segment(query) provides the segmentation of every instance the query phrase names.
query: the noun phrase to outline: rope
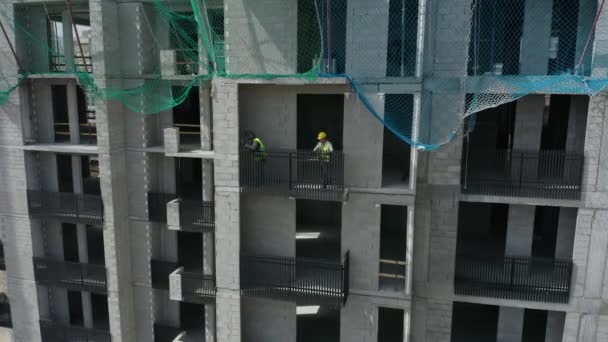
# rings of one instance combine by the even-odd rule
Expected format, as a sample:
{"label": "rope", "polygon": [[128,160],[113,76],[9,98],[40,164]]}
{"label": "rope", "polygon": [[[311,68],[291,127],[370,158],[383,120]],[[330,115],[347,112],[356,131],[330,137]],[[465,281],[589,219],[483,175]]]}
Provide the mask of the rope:
{"label": "rope", "polygon": [[0,27],[12,53],[19,68],[19,70],[24,71],[13,46],[1,20],[0,21]]}
{"label": "rope", "polygon": [[591,31],[588,37],[584,48],[579,61],[575,68],[574,67],[575,72],[580,68],[582,64],[587,52],[590,45],[590,43],[595,32],[597,27],[597,24],[601,15],[603,7],[605,3],[605,0],[602,0],[595,17],[594,20]]}

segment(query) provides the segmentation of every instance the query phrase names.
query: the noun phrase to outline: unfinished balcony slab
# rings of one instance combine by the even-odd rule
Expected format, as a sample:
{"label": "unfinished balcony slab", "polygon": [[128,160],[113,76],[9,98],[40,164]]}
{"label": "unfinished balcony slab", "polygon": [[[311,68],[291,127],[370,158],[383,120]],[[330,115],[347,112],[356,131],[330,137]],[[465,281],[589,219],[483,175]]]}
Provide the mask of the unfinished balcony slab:
{"label": "unfinished balcony slab", "polygon": [[51,260],[45,258],[33,257],[34,269],[34,274],[37,283],[45,286],[63,288],[76,291],[85,291],[103,294],[107,294],[107,284],[106,269],[104,265],[100,265]]}
{"label": "unfinished balcony slab", "polygon": [[198,271],[185,270],[183,267],[179,267],[169,275],[169,292],[171,300],[180,301],[196,304],[207,304],[214,303],[216,294],[215,276],[203,274],[202,270]]}
{"label": "unfinished balcony slab", "polygon": [[53,143],[51,144],[27,144],[22,146],[22,150],[28,151],[45,152],[67,154],[90,155],[95,155],[99,153],[97,145],[74,144],[58,143]]}
{"label": "unfinished balcony slab", "polygon": [[174,230],[190,232],[212,232],[215,228],[215,219],[214,206],[213,202],[209,202],[196,200],[190,200],[178,198],[169,202],[166,204],[167,218],[167,225],[170,230]]}

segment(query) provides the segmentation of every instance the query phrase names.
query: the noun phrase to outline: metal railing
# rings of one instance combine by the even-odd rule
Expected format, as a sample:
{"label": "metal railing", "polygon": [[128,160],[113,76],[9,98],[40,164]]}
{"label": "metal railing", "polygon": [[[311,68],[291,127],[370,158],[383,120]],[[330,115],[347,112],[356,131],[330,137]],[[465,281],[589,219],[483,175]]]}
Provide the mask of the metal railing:
{"label": "metal railing", "polygon": [[[97,143],[97,136],[96,123],[92,122],[87,123],[79,123],[79,136],[80,144],[93,145]],[[70,142],[70,134],[69,123],[65,122],[57,122],[53,124],[54,126],[55,142]]]}
{"label": "metal railing", "polygon": [[151,259],[150,264],[151,262],[151,273],[152,287],[156,289],[162,289],[169,290],[169,276],[179,265],[175,262],[169,262]]}
{"label": "metal railing", "polygon": [[176,337],[183,331],[183,329],[162,324],[154,324],[154,342],[173,342]]}
{"label": "metal railing", "polygon": [[215,275],[205,275],[201,272],[196,272],[184,271],[181,276],[183,301],[201,304],[211,303],[215,301],[216,291],[216,286]]}
{"label": "metal railing", "polygon": [[535,151],[513,150],[480,150],[470,149],[466,154],[466,159],[462,169],[462,192],[466,194],[523,197],[532,197],[580,200],[584,158],[583,154],[554,150]]}
{"label": "metal railing", "polygon": [[35,281],[44,285],[78,291],[85,291],[104,294],[107,293],[107,284],[106,269],[104,265],[100,265],[48,260],[44,258],[33,257]]}
{"label": "metal railing", "polygon": [[40,320],[40,326],[42,341],[47,342],[111,342],[111,336],[109,332],[104,330],[80,327],[76,326],[64,326],[48,320]]}
{"label": "metal railing", "polygon": [[537,301],[555,303],[568,303],[569,299],[573,265],[573,261],[546,258],[530,257],[518,257],[508,256],[501,259],[487,259],[460,256],[456,260],[456,266],[454,282],[454,289],[456,294],[474,296],[521,300]]}
{"label": "metal railing", "polygon": [[178,197],[174,194],[148,192],[148,217],[149,221],[163,223],[167,224],[167,209],[166,204],[171,201]]}
{"label": "metal railing", "polygon": [[176,70],[178,75],[189,75],[198,74],[198,68],[199,64],[198,51],[193,49],[175,49]]}
{"label": "metal railing", "polygon": [[241,191],[286,195],[299,198],[305,198],[323,200],[342,200],[344,191],[344,157],[342,151],[335,151],[328,155],[310,151],[294,150],[268,150],[262,153],[242,149],[240,159],[240,181]]}
{"label": "metal railing", "polygon": [[215,226],[214,207],[214,203],[205,201],[187,200],[180,199],[180,223],[182,230],[196,232],[206,232],[213,231]]}
{"label": "metal railing", "polygon": [[94,223],[103,221],[103,203],[101,195],[81,194],[58,192],[48,192],[32,190],[28,190],[28,200],[29,214],[34,217],[56,218],[65,221],[88,222]]}
{"label": "metal railing", "polygon": [[[87,72],[92,73],[93,69],[92,61],[92,57],[89,55],[85,55],[84,58],[80,54],[74,55],[74,65],[77,70],[81,72]],[[66,60],[64,55],[54,55],[50,57],[50,66],[51,72],[67,72]]]}
{"label": "metal railing", "polygon": [[260,297],[278,300],[294,302],[300,305],[326,305],[340,307],[346,302],[349,292],[349,253],[347,252],[341,262],[335,262],[317,259],[307,258],[248,255],[241,255],[240,264],[241,295],[246,296]]}

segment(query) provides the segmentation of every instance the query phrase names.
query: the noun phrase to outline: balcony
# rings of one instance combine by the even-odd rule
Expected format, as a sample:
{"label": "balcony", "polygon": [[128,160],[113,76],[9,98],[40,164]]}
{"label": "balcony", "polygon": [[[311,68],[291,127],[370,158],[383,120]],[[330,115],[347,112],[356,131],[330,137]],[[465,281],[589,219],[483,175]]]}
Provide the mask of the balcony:
{"label": "balcony", "polygon": [[151,262],[151,269],[152,287],[156,289],[160,289],[169,290],[169,278],[170,274],[178,268],[178,264],[175,262],[169,262],[157,260],[152,259]]}
{"label": "balcony", "polygon": [[457,257],[454,284],[454,290],[456,294],[463,295],[506,299],[536,301],[554,303],[568,303],[569,299],[573,265],[572,260],[565,260],[530,257],[516,257],[508,256],[501,259],[487,259],[467,257]]}
{"label": "balcony", "polygon": [[340,307],[346,302],[349,291],[349,254],[347,251],[340,263],[324,260],[309,258],[266,256],[241,255],[240,264],[241,294],[245,296],[259,297],[278,300],[294,302],[298,305],[326,305]]}
{"label": "balcony", "polygon": [[33,259],[34,265],[34,271],[36,282],[42,285],[63,288],[76,291],[85,291],[104,294],[107,293],[107,282],[105,266],[101,265],[78,263],[62,261],[54,261],[36,257]]}
{"label": "balcony", "polygon": [[514,150],[496,150],[476,151],[472,149],[467,152],[466,160],[462,170],[462,194],[521,197],[531,197],[555,199],[579,200],[581,195],[582,174],[584,158],[582,154],[567,152],[559,150],[532,151]]}
{"label": "balcony", "polygon": [[185,271],[182,266],[169,275],[170,297],[173,300],[182,301],[197,304],[205,304],[214,303],[216,292],[215,275],[204,275],[201,271]]}
{"label": "balcony", "polygon": [[215,229],[214,210],[214,203],[203,201],[182,199],[180,198],[167,203],[166,209],[167,213],[167,223],[170,229],[191,232],[211,232]]}
{"label": "balcony", "polygon": [[63,326],[47,320],[40,320],[40,326],[42,341],[47,342],[111,342],[111,334],[107,331],[74,326]]}
{"label": "balcony", "polygon": [[103,221],[103,203],[100,195],[82,194],[28,190],[28,204],[30,216],[38,218],[43,218],[56,219],[67,222],[86,223],[97,223]]}
{"label": "balcony", "polygon": [[240,184],[242,192],[262,193],[289,196],[296,198],[335,201],[341,201],[344,196],[344,157],[342,151],[335,151],[328,157],[323,157],[320,153],[298,150],[268,150],[262,155],[251,151],[243,150],[240,157]]}

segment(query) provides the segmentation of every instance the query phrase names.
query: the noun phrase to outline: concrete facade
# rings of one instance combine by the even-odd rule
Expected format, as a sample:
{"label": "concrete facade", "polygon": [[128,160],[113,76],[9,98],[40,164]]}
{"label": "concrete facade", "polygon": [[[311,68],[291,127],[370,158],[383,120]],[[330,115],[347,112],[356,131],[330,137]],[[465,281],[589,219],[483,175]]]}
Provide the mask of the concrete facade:
{"label": "concrete facade", "polygon": [[[194,236],[203,245],[201,273],[215,277],[216,294],[212,303],[205,303],[202,322],[206,342],[296,342],[301,336],[296,303],[241,296],[241,254],[297,257],[297,199],[284,195],[241,192],[239,143],[245,129],[253,130],[271,148],[294,149],[298,148],[298,94],[343,95],[342,145],[346,193],[340,203],[339,255],[349,254],[349,298],[337,311],[339,342],[372,342],[379,341],[379,308],[403,309],[403,342],[445,342],[455,339],[454,302],[497,306],[496,341],[521,342],[527,309],[546,311],[545,342],[587,342],[608,340],[608,96],[572,96],[566,131],[565,151],[584,153],[581,200],[464,195],[460,189],[467,140],[457,131],[449,144],[433,152],[410,151],[409,178],[398,188],[383,187],[384,125],[365,108],[371,105],[382,120],[387,93],[412,96],[412,135],[435,140],[450,133],[451,124],[464,109],[464,92],[457,80],[467,74],[471,0],[419,0],[418,47],[415,78],[386,79],[387,42],[390,1],[348,0],[345,43],[346,73],[366,81],[360,87],[368,104],[363,103],[345,77],[310,80],[294,78],[218,78],[196,84],[200,102],[200,150],[181,152],[179,129],[174,128],[171,108],[151,116],[136,113],[119,101],[95,101],[97,144],[91,147],[79,142],[75,76],[43,74],[28,78],[0,109],[0,235],[6,261],[5,290],[11,302],[12,329],[0,330],[0,340],[42,342],[39,320],[53,319],[64,325],[70,324],[69,293],[63,288],[43,286],[35,281],[33,256],[64,260],[66,249],[60,221],[31,217],[27,190],[58,192],[63,175],[58,172],[58,155],[70,155],[74,193],[83,193],[81,161],[85,156],[98,160],[104,214],[103,247],[107,281],[108,330],[113,341],[154,341],[158,326],[173,327],[185,341],[189,335],[185,323],[189,314],[182,286],[186,260],[180,209],[180,157],[201,161],[201,200],[214,202],[215,230]],[[526,257],[533,255],[537,206],[559,207],[554,258],[573,261],[570,297],[566,304],[459,295],[454,289],[459,233],[459,208],[462,202],[508,204],[504,255]],[[102,87],[121,89],[138,86],[152,74],[161,74],[169,85],[185,85],[193,77],[175,74],[175,51],[170,50],[167,24],[150,4],[111,0],[78,2],[77,9],[89,12],[92,34],[93,80]],[[226,69],[231,74],[295,74],[298,70],[298,2],[294,0],[228,0],[210,5],[224,10]],[[407,209],[406,244],[397,248],[404,256],[403,291],[380,288],[382,205],[402,206]],[[521,53],[520,74],[545,74],[548,62],[553,1],[525,2],[522,45],[533,47]],[[512,149],[540,150],[546,94],[533,94],[517,101],[512,136]],[[0,2],[1,12],[26,18],[32,32],[46,36],[44,8],[33,1]],[[55,143],[52,85],[67,85],[69,143]],[[9,34],[21,60],[34,70],[48,73],[48,55]],[[593,63],[608,58],[608,9],[604,8],[593,43]],[[154,285],[152,259],[178,265],[167,274],[167,289]],[[84,327],[93,328],[95,312],[91,292],[81,292]],[[153,193],[174,195],[164,207],[167,222],[154,222]],[[89,262],[85,222],[77,222],[79,263]],[[0,71],[13,81],[18,77],[17,65],[11,58],[0,59]],[[577,57],[590,30],[586,23],[577,29]],[[580,0],[579,18],[587,18],[596,0]],[[607,78],[606,69],[598,63],[591,74]],[[6,41],[0,37],[0,51],[11,57]],[[188,10],[186,1],[173,9]],[[159,95],[167,90],[165,85],[159,87]]]}

